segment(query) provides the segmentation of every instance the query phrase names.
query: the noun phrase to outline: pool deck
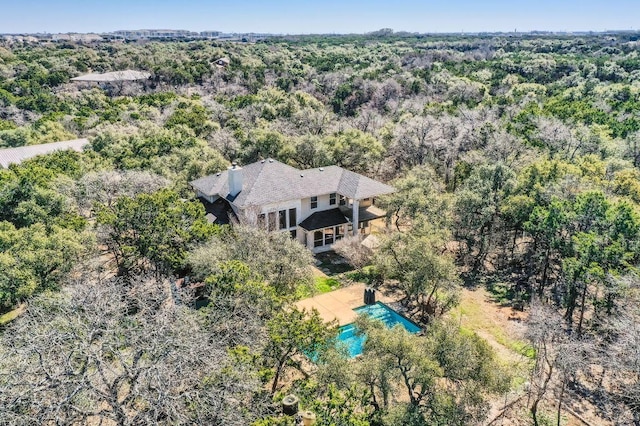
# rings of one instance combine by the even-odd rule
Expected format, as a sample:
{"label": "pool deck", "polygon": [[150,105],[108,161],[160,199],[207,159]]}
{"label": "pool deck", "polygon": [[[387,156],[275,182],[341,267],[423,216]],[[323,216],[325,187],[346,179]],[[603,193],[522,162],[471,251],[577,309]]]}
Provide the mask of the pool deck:
{"label": "pool deck", "polygon": [[[341,326],[353,322],[357,316],[356,312],[353,309],[364,305],[364,292],[366,285],[359,283],[350,286],[302,300],[297,302],[296,306],[300,309],[310,310],[314,308],[318,311],[323,320],[327,322],[337,319]],[[384,303],[392,303],[399,300],[398,295],[389,294],[385,294],[381,291],[376,291],[376,301],[380,301]]]}

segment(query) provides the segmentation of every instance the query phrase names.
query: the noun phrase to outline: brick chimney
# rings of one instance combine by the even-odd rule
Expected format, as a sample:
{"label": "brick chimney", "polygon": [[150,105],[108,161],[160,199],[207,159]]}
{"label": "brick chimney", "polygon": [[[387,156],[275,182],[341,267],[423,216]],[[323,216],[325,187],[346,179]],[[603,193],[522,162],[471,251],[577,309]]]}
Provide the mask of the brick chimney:
{"label": "brick chimney", "polygon": [[242,168],[237,165],[234,161],[228,169],[228,176],[229,194],[234,197],[238,195],[242,191],[243,183],[243,179]]}

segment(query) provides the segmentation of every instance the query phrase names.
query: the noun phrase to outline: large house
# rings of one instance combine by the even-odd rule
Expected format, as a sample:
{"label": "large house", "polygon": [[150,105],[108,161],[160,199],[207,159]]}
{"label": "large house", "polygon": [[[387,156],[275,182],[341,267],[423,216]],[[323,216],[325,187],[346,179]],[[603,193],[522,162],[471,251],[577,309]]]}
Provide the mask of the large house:
{"label": "large house", "polygon": [[227,208],[242,221],[256,224],[272,231],[289,232],[291,236],[316,253],[329,250],[334,242],[348,234],[369,233],[371,221],[384,217],[386,213],[374,205],[374,197],[395,192],[393,187],[336,166],[323,167],[305,170],[300,170],[272,159],[267,159],[241,167],[235,164],[224,171],[195,180],[190,183],[209,211],[215,212],[218,220],[224,215]]}

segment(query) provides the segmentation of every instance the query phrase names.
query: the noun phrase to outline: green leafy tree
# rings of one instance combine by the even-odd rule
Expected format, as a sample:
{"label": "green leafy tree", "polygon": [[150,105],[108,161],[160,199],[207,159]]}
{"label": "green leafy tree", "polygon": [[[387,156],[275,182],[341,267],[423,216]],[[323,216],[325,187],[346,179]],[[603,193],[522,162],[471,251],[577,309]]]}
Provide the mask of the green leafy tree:
{"label": "green leafy tree", "polygon": [[221,263],[229,261],[240,261],[247,265],[250,271],[275,289],[280,297],[291,297],[299,285],[310,284],[311,268],[313,258],[309,252],[295,240],[291,239],[287,233],[276,233],[248,226],[237,225],[232,228],[226,228],[220,234],[214,235],[211,239],[195,248],[190,252],[189,263],[196,277],[203,279],[218,272]]}
{"label": "green leafy tree", "polygon": [[205,240],[217,231],[217,227],[208,223],[204,215],[204,209],[199,202],[184,201],[175,192],[165,189],[149,194],[140,194],[132,198],[124,196],[120,197],[112,205],[99,204],[95,206],[96,221],[101,238],[116,262],[120,274],[127,274],[139,269],[145,269],[145,263],[149,261],[157,272],[170,272],[184,268],[188,248],[192,245]]}
{"label": "green leafy tree", "polygon": [[391,195],[383,196],[377,203],[387,210],[387,220],[392,221],[398,231],[407,229],[413,224],[418,224],[420,220],[426,220],[436,228],[447,228],[451,223],[451,208],[448,197],[442,193],[444,188],[439,183],[434,172],[429,168],[424,166],[414,168],[404,177],[392,182],[397,191]]}
{"label": "green leafy tree", "polygon": [[281,376],[286,365],[296,355],[310,356],[321,353],[331,343],[337,332],[336,323],[325,324],[316,309],[309,312],[295,308],[289,308],[275,315],[267,324],[268,341],[263,354],[265,361],[272,364],[274,371],[271,392],[275,393],[278,387]]}
{"label": "green leafy tree", "polygon": [[350,129],[325,139],[326,143],[332,155],[333,161],[338,165],[353,171],[361,173],[366,172],[371,169],[373,165],[380,161],[385,153],[385,149],[381,142],[371,135],[355,129]]}
{"label": "green leafy tree", "polygon": [[18,229],[9,222],[0,222],[0,311],[8,310],[33,295],[47,289],[56,289],[67,276],[84,250],[85,242],[83,236],[73,231],[54,226],[49,232],[42,224],[38,224]]}
{"label": "green leafy tree", "polygon": [[440,316],[457,304],[459,289],[459,278],[452,258],[444,253],[444,245],[447,234],[438,233],[428,228],[408,233],[394,233],[383,242],[376,256],[376,264],[378,269],[386,279],[395,280],[404,295],[404,303],[414,307],[425,321],[433,317]]}
{"label": "green leafy tree", "polygon": [[484,165],[474,170],[466,180],[462,188],[457,194],[455,205],[457,220],[455,229],[456,237],[465,242],[467,252],[473,257],[473,271],[478,271],[484,268],[484,263],[494,246],[494,240],[501,229],[502,223],[500,208],[504,199],[508,197],[513,188],[515,173],[507,166],[501,163],[493,165]]}
{"label": "green leafy tree", "polygon": [[536,290],[539,296],[542,295],[552,275],[556,276],[563,257],[569,249],[565,230],[569,220],[569,213],[566,204],[559,200],[553,199],[548,207],[536,206],[533,210],[524,226],[524,230],[532,236],[533,242],[529,248],[529,269],[531,276],[539,276],[539,281]]}
{"label": "green leafy tree", "polygon": [[0,220],[10,221],[19,228],[39,223],[49,226],[57,225],[79,230],[84,228],[85,223],[78,215],[68,197],[57,190],[56,185],[61,179],[77,177],[81,171],[81,165],[78,153],[72,152],[57,152],[52,154],[31,159],[11,168],[0,177],[2,184],[0,188]]}
{"label": "green leafy tree", "polygon": [[[409,333],[398,326],[390,330],[380,322],[361,316],[356,323],[360,330],[367,335],[358,374],[362,378],[369,377],[370,397],[375,410],[372,419],[377,417],[385,424],[429,425],[434,424],[461,425],[482,421],[488,409],[483,392],[502,392],[508,390],[509,377],[498,365],[488,344],[476,335],[460,330],[454,325],[444,322],[433,322],[423,338]],[[399,398],[394,391],[396,385],[402,389],[406,397]]]}

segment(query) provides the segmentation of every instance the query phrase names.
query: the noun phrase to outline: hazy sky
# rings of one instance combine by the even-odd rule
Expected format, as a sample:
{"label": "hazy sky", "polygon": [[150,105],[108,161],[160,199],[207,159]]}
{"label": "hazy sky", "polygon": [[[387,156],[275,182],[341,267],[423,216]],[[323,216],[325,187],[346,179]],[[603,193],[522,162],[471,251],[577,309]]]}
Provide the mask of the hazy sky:
{"label": "hazy sky", "polygon": [[589,30],[640,29],[640,0],[510,0],[367,0],[296,0],[226,0],[178,0],[0,0],[0,33],[37,32],[105,32],[122,29],[163,28],[195,30],[220,30],[226,32],[317,33],[361,33],[384,28],[420,32],[448,32],[558,30]]}

